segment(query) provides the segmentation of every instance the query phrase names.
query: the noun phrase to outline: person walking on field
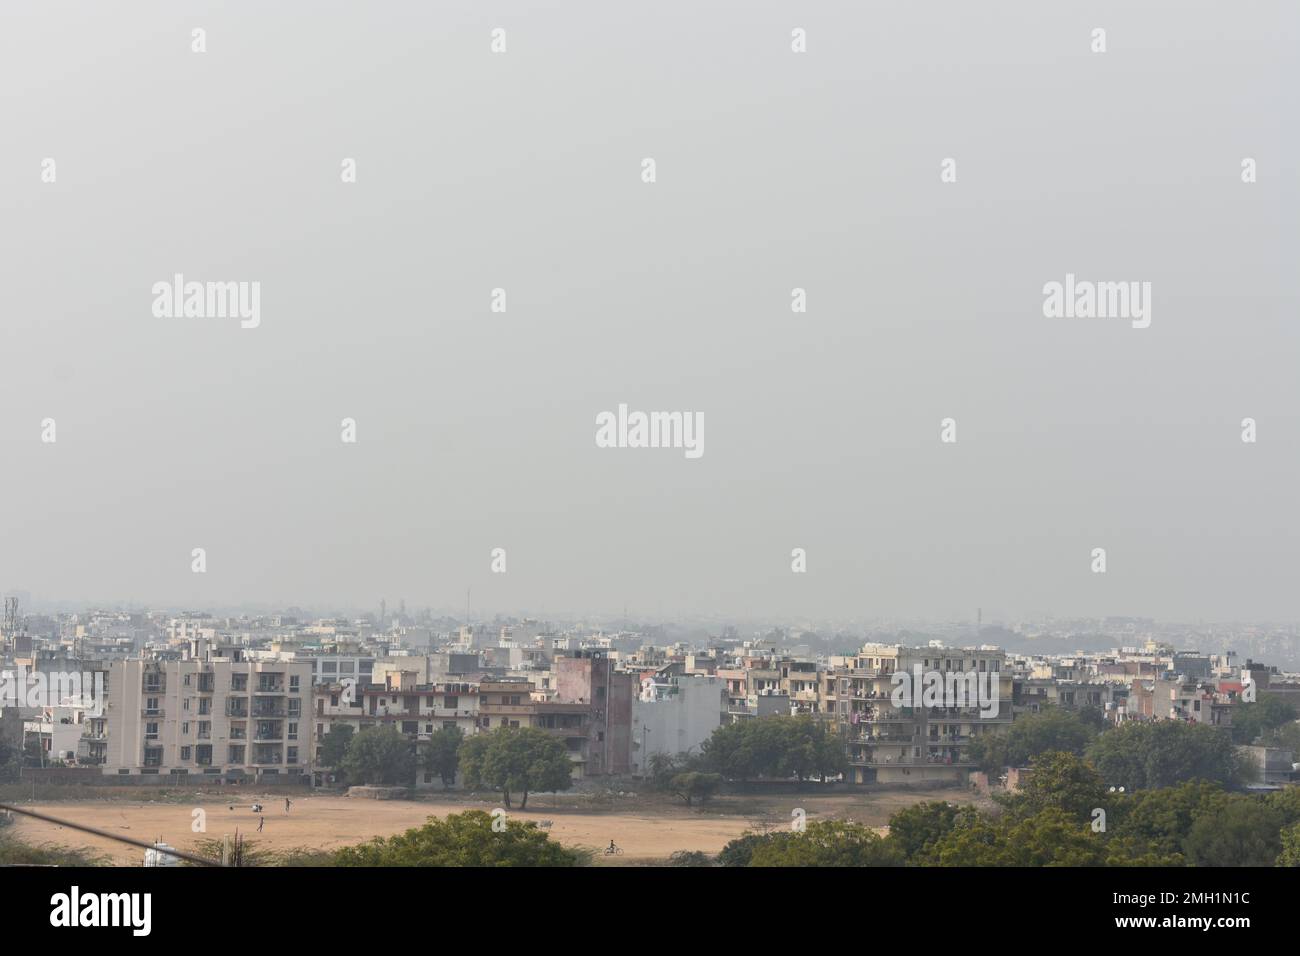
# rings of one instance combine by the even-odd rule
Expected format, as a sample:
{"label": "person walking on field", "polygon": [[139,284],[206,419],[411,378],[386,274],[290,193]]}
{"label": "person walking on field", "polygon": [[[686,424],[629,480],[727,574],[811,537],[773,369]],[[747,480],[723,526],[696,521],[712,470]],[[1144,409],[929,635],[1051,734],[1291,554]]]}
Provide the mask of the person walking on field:
{"label": "person walking on field", "polygon": [[256,832],[262,832],[265,822],[264,817],[259,817],[259,825]]}
{"label": "person walking on field", "polygon": [[285,802],[285,814],[288,815],[290,811],[291,803],[290,799],[286,797]]}

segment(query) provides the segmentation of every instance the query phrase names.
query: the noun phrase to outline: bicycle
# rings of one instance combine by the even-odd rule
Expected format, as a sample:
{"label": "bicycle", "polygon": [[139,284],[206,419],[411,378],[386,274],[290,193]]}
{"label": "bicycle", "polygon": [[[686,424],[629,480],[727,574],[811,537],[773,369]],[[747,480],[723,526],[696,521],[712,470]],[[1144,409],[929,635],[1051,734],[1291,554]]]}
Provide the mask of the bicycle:
{"label": "bicycle", "polygon": [[611,844],[611,846],[604,848],[604,856],[619,855],[624,855],[624,849],[620,847]]}

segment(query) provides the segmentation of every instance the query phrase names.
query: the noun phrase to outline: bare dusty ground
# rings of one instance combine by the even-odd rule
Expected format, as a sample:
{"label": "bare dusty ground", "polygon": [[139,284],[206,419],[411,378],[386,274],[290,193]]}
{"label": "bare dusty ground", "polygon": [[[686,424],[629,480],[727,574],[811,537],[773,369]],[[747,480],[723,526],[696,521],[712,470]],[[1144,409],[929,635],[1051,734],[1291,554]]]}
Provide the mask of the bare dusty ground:
{"label": "bare dusty ground", "polygon": [[[110,800],[34,804],[30,807],[51,816],[150,842],[160,840],[181,849],[193,849],[197,840],[241,832],[260,849],[283,851],[295,849],[331,849],[397,833],[424,824],[428,817],[474,809],[490,810],[499,804],[481,800],[381,801],[330,795],[294,796],[290,813],[284,812],[284,796],[240,794],[233,810],[215,794],[187,802],[141,802]],[[628,801],[635,805],[603,810],[572,809],[550,795],[533,797],[527,810],[510,810],[512,820],[551,821],[550,836],[570,846],[605,847],[612,838],[625,854],[608,858],[598,854],[597,864],[625,865],[660,862],[678,850],[696,850],[714,854],[750,828],[788,826],[795,807],[802,808],[810,819],[836,817],[882,828],[894,811],[922,800],[938,799],[966,803],[974,798],[966,791],[949,789],[934,791],[898,791],[857,794],[724,797],[701,809],[653,800]],[[111,860],[114,865],[141,865],[145,851],[46,822],[18,816],[14,834],[25,842],[86,848]],[[250,810],[254,799],[265,805],[263,832],[257,833],[259,816]],[[192,830],[195,809],[204,811],[205,833]]]}

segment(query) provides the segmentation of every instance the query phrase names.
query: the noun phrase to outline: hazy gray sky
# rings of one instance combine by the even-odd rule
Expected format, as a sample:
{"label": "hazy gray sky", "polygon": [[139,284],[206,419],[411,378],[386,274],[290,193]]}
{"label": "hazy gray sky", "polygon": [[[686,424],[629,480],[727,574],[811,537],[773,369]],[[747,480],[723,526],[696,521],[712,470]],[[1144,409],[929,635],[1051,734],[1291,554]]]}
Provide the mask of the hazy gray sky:
{"label": "hazy gray sky", "polygon": [[[0,255],[5,307],[0,342],[0,587],[47,597],[207,603],[461,604],[470,585],[477,609],[697,611],[752,614],[941,616],[980,605],[1015,612],[1295,619],[1300,418],[1297,315],[1297,4],[1285,3],[480,2],[8,3],[0,37]],[[618,407],[703,413],[706,451],[596,448],[595,416]],[[1043,285],[1065,278],[1152,283],[1151,322],[1043,317]],[[154,317],[152,286],[178,273],[190,280],[261,282],[261,321]],[[490,573],[494,547],[507,549],[508,573]],[[807,549],[808,573],[791,573],[793,547]],[[957,443],[940,443],[942,418],[957,420]],[[792,288],[807,289],[808,312],[791,313]],[[1107,549],[1107,573],[1090,571],[1092,548]],[[343,158],[357,159],[357,183],[340,182]],[[1242,418],[1257,419],[1258,442],[1242,443]],[[190,572],[194,547],[207,549],[207,573]],[[342,418],[357,420],[357,443],[340,441]],[[207,30],[207,53],[190,52],[194,27]],[[1242,158],[1257,160],[1258,182],[1242,183]],[[495,287],[507,289],[507,312],[488,309]],[[791,52],[793,28],[807,30],[807,53]],[[495,27],[506,29],[507,53],[489,51]],[[56,419],[57,442],[42,443],[42,419]],[[946,157],[957,160],[957,182],[939,181]],[[656,159],[657,182],[641,182],[644,157]],[[1095,27],[1106,29],[1106,53],[1090,52]],[[56,159],[57,181],[42,183],[42,159]]]}

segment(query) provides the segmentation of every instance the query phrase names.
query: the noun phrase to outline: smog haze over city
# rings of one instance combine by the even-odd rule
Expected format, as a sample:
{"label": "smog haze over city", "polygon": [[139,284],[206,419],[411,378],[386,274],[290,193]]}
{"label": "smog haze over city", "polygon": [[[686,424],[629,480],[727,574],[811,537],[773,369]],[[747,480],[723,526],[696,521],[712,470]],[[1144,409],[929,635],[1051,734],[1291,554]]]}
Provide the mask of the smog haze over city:
{"label": "smog haze over city", "polygon": [[[0,273],[6,298],[0,344],[0,918],[15,935],[82,929],[115,939],[327,939],[360,950],[378,933],[472,922],[480,945],[501,946],[495,912],[527,913],[533,946],[749,931],[774,950],[810,949],[809,914],[827,931],[941,927],[917,948],[1059,938],[1064,915],[1089,943],[1099,930],[1193,929],[1240,948],[1255,929],[1288,930],[1300,853],[1299,355],[1297,3],[791,0],[248,2],[244,0],[0,0]],[[404,867],[439,868],[430,914],[412,907]],[[874,905],[841,913],[848,867],[866,870]],[[731,869],[767,869],[761,896]],[[558,940],[580,910],[589,939]]]}

